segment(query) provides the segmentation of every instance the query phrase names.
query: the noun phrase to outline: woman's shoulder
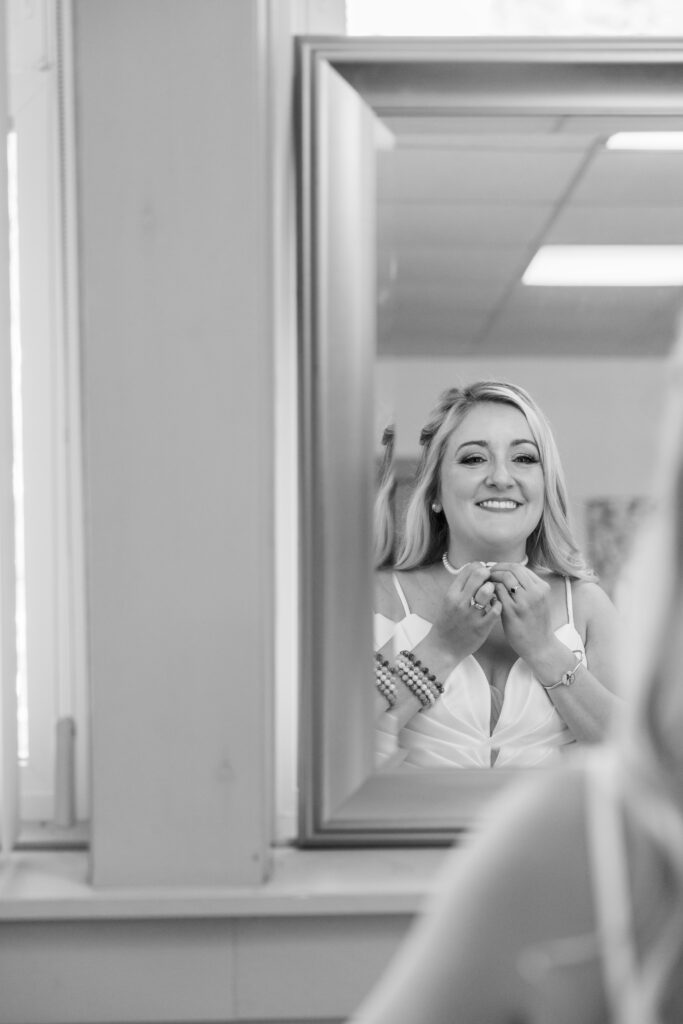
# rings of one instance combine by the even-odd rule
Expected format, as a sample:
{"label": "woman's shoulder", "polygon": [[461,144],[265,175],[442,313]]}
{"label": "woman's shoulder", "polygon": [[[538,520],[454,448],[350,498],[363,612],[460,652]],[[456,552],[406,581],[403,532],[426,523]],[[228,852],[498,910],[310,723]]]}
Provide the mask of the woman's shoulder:
{"label": "woman's shoulder", "polygon": [[571,596],[574,625],[580,635],[587,650],[590,644],[591,654],[589,658],[601,671],[600,680],[610,690],[615,689],[616,680],[613,676],[616,668],[620,638],[622,634],[620,617],[615,606],[608,595],[598,582],[588,580],[571,580]]}
{"label": "woman's shoulder", "polygon": [[396,613],[396,605],[400,604],[398,598],[393,581],[393,570],[389,568],[375,569],[374,576],[374,609],[376,613],[380,613],[392,618],[394,618]]}
{"label": "woman's shoulder", "polygon": [[415,603],[421,606],[426,598],[433,597],[435,589],[439,587],[440,566],[428,565],[408,569],[386,568],[375,570],[375,610],[396,619],[401,616],[403,607],[399,595],[399,591],[411,609]]}
{"label": "woman's shoulder", "polygon": [[397,570],[393,567],[385,567],[374,571],[374,599],[375,611],[395,620],[399,619],[403,614],[403,606],[399,594],[406,594],[406,577],[410,577],[417,570],[401,571]]}
{"label": "woman's shoulder", "polygon": [[420,586],[442,575],[441,562],[403,569],[395,566],[385,567],[374,571],[378,585],[386,587],[394,587],[394,580],[409,587]]}
{"label": "woman's shoulder", "polygon": [[610,597],[599,582],[590,580],[572,580],[571,585],[573,602],[576,615],[588,624],[592,621],[617,621],[617,612],[615,606]]}

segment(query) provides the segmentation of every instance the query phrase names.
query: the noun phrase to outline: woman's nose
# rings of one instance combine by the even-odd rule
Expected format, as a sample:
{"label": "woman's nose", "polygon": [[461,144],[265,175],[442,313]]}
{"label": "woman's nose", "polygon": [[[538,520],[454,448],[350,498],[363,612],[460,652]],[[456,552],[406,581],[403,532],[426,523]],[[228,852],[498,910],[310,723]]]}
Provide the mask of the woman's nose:
{"label": "woman's nose", "polygon": [[500,488],[512,485],[513,481],[507,465],[504,460],[494,460],[489,469],[486,480],[487,484]]}

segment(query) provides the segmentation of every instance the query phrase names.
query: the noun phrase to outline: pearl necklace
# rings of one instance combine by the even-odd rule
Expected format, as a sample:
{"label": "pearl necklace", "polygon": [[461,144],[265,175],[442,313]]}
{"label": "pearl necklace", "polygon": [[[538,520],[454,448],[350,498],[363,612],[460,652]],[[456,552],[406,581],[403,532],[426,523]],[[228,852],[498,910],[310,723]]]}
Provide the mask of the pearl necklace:
{"label": "pearl necklace", "polygon": [[[452,575],[456,575],[462,571],[463,566],[455,569],[451,564],[446,553],[444,553],[442,557],[442,562],[446,570]],[[494,561],[490,561],[486,562],[482,561],[479,564],[489,569],[497,563]],[[528,565],[528,554],[519,564],[523,566]]]}

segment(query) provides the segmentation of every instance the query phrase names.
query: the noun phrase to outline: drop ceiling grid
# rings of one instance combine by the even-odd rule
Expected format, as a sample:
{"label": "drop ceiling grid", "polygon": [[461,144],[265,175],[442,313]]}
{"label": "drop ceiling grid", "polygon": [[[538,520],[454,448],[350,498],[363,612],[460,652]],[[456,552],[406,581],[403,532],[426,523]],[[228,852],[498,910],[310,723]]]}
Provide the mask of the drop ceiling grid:
{"label": "drop ceiling grid", "polygon": [[[506,139],[501,135],[493,144],[490,133],[476,140],[473,153],[440,149],[438,165],[432,150],[416,147],[394,150],[392,173],[380,178],[381,212],[380,235],[380,267],[386,264],[387,247],[396,253],[393,269],[395,289],[391,321],[396,347],[402,347],[413,335],[422,351],[442,350],[449,335],[458,351],[473,350],[478,333],[482,353],[507,352],[511,343],[533,349],[548,342],[550,324],[567,315],[566,304],[577,302],[571,334],[553,334],[564,351],[589,346],[612,353],[662,350],[678,298],[671,289],[654,297],[655,290],[639,289],[640,299],[629,289],[619,290],[621,301],[593,289],[550,295],[530,300],[529,293],[539,291],[518,286],[519,275],[538,244],[542,225],[550,225],[545,241],[557,243],[683,243],[683,154],[665,154],[666,159],[653,161],[653,155],[599,150],[584,170],[568,204],[566,190],[596,136],[576,135],[570,151],[505,149]],[[505,314],[492,317],[492,329],[483,337],[481,314],[498,304],[507,291],[510,297]],[[387,351],[392,344],[385,316],[381,347]],[[650,335],[644,340],[639,320],[648,315]],[[651,321],[658,305],[662,309],[658,324]],[[563,130],[587,126],[563,123]],[[547,314],[540,315],[539,306],[549,303]],[[389,185],[393,202],[385,199]]]}

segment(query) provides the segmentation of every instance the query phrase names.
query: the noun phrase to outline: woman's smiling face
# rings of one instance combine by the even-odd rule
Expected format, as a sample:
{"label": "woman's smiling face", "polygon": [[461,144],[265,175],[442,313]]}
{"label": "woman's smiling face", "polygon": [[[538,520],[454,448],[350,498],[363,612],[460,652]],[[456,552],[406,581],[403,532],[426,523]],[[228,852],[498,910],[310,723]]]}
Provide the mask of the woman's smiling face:
{"label": "woman's smiling face", "polygon": [[439,499],[449,526],[449,556],[459,564],[469,560],[519,560],[524,556],[526,541],[540,521],[544,506],[544,478],[537,446],[526,418],[516,406],[501,402],[481,402],[468,412],[447,441],[440,469]]}

